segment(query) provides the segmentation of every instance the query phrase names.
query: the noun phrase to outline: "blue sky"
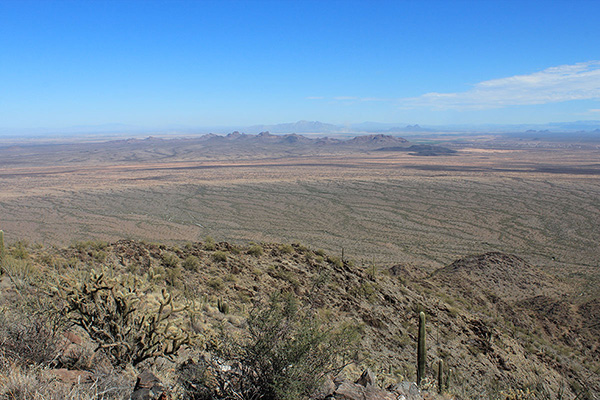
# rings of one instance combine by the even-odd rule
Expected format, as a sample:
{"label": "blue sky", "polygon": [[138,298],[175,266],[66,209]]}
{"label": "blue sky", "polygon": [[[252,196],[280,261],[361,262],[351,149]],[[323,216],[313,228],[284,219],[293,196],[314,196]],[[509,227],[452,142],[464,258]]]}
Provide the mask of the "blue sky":
{"label": "blue sky", "polygon": [[245,125],[311,120],[335,123],[353,123],[367,121],[431,124],[530,123],[600,119],[600,2],[592,0],[566,1],[252,1],[54,1],[0,0],[0,128],[20,130],[120,123],[147,127]]}

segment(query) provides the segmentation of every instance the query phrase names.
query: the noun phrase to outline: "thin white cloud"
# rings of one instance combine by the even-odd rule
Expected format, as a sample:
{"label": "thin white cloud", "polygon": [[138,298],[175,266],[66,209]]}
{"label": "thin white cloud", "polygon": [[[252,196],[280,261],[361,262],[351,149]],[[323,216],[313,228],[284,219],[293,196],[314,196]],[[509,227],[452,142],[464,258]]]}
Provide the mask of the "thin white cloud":
{"label": "thin white cloud", "polygon": [[399,99],[402,107],[428,107],[444,109],[482,109],[497,108],[515,105],[528,105],[552,103],[574,100],[600,99],[600,61],[590,61],[571,65],[564,65],[550,68],[527,75],[520,75],[504,78],[485,81],[475,84],[471,90],[455,93],[427,93],[418,97]]}
{"label": "thin white cloud", "polygon": [[308,100],[321,100],[328,99],[338,101],[349,101],[372,102],[385,102],[396,101],[397,99],[386,98],[372,97],[368,97],[346,96],[336,96],[328,98],[321,96],[310,96],[305,98]]}
{"label": "thin white cloud", "polygon": [[393,101],[393,99],[385,98],[369,97],[365,97],[367,98],[360,98],[360,101],[367,102],[382,102]]}
{"label": "thin white cloud", "polygon": [[600,109],[589,109],[588,111],[592,113],[600,113]]}

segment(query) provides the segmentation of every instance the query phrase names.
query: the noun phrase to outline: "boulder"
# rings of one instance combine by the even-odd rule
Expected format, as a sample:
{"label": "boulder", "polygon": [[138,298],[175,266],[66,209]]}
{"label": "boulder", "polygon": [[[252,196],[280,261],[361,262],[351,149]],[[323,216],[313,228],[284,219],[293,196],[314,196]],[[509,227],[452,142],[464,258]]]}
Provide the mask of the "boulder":
{"label": "boulder", "polygon": [[170,397],[159,379],[150,371],[146,370],[138,376],[134,389],[130,398],[130,400],[169,400]]}
{"label": "boulder", "polygon": [[376,384],[376,378],[372,371],[370,369],[366,369],[355,383],[365,387],[371,386],[375,386]]}
{"label": "boulder", "polygon": [[396,395],[372,385],[366,387],[349,381],[343,381],[337,388],[333,395],[328,398],[343,400],[396,400]]}
{"label": "boulder", "polygon": [[423,398],[422,394],[417,386],[414,382],[403,382],[398,384],[393,387],[393,392],[397,394],[397,400],[422,400]]}

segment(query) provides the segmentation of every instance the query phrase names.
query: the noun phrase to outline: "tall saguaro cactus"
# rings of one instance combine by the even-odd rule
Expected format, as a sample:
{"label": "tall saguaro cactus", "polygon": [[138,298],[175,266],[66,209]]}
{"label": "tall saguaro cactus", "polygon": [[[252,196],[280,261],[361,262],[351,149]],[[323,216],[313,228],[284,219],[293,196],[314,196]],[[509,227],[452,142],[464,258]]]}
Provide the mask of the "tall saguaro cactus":
{"label": "tall saguaro cactus", "polygon": [[443,381],[443,364],[444,364],[442,359],[440,359],[438,363],[438,393],[441,394],[442,394],[444,388]]}
{"label": "tall saguaro cactus", "polygon": [[424,377],[425,373],[426,357],[426,347],[425,338],[426,334],[425,319],[425,313],[421,311],[419,315],[418,339],[417,350],[417,385],[421,386],[421,382]]}
{"label": "tall saguaro cactus", "polygon": [[0,230],[0,263],[1,263],[3,259],[5,254],[4,239],[4,234],[3,230]]}

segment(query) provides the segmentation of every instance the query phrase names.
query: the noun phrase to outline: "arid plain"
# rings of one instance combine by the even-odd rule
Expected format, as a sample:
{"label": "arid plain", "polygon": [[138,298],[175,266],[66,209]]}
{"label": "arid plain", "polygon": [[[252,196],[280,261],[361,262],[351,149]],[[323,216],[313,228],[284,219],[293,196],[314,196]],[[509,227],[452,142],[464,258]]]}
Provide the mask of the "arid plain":
{"label": "arid plain", "polygon": [[112,241],[122,238],[169,242],[199,241],[207,237],[234,242],[296,242],[344,255],[359,262],[380,264],[413,263],[434,269],[466,255],[496,250],[516,254],[531,262],[576,278],[599,278],[600,208],[600,150],[597,144],[550,143],[509,141],[491,136],[473,136],[436,140],[457,151],[451,155],[421,156],[403,151],[384,151],[386,136],[364,146],[319,146],[297,143],[250,142],[241,144],[188,139],[155,139],[44,145],[6,145],[0,148],[0,225],[10,241],[20,240],[47,245],[62,245],[93,239]]}

